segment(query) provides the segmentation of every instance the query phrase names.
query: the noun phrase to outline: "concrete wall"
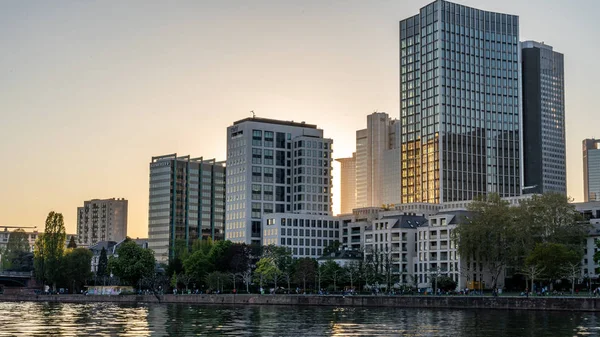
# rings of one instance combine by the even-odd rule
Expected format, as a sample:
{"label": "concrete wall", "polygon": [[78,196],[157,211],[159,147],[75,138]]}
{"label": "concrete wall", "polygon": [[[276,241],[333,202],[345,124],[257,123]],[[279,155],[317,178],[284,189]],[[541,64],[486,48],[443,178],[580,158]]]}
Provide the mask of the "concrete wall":
{"label": "concrete wall", "polygon": [[[212,304],[237,305],[241,304],[256,305],[333,306],[376,307],[437,308],[476,309],[504,309],[575,311],[600,311],[600,298],[566,297],[562,298],[540,297],[533,298],[515,297],[488,297],[466,296],[435,297],[419,296],[345,296],[320,296],[252,295],[228,295],[167,295],[161,296],[161,303]],[[117,296],[50,295],[0,295],[0,301],[70,302],[75,303],[100,302],[131,303],[159,303],[158,299],[154,295],[135,296],[137,295]]]}

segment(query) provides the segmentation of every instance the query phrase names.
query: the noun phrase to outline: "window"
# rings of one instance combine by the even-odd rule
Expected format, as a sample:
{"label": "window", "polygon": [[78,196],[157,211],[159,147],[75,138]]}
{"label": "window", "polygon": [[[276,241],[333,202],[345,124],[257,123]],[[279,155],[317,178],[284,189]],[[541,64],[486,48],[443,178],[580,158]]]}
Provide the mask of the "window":
{"label": "window", "polygon": [[261,146],[262,144],[262,131],[260,130],[253,130],[252,136],[252,145],[255,146]]}

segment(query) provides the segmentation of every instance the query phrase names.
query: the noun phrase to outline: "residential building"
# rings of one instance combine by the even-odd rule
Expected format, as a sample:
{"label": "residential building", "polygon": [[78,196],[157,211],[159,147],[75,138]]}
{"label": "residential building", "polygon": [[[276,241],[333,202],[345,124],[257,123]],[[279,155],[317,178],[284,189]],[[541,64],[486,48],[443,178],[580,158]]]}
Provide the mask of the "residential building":
{"label": "residential building", "polygon": [[437,0],[420,9],[419,14],[400,21],[400,145],[401,151],[402,203],[440,203],[474,199],[475,196],[494,192],[503,197],[520,195],[522,180],[522,146],[519,29],[519,20],[517,16],[480,10],[441,0]]}
{"label": "residential building", "polygon": [[112,199],[93,199],[88,201],[84,201],[83,207],[77,207],[77,246],[89,246],[101,241],[119,241],[124,239],[127,235],[128,201],[122,198]]}
{"label": "residential building", "polygon": [[226,239],[235,242],[251,244],[261,244],[263,231],[262,223],[264,214],[281,213],[310,214],[325,216],[331,215],[331,196],[332,140],[323,137],[323,131],[315,125],[262,118],[254,117],[234,122],[227,130],[227,200]]}
{"label": "residential building", "polygon": [[332,261],[342,267],[346,267],[353,264],[358,265],[362,261],[364,261],[364,256],[362,252],[355,250],[348,250],[344,249],[342,250],[338,250],[331,253],[327,255],[323,255],[323,256],[317,259],[319,265],[326,263],[328,261]]}
{"label": "residential building", "polygon": [[[14,230],[23,229],[26,233],[29,247],[30,251],[34,252],[35,242],[40,234],[37,230],[26,230],[22,228],[28,228],[26,227],[21,228],[17,226],[0,226],[4,230],[0,231],[0,252],[4,252],[6,249],[11,235]],[[35,228],[34,226],[29,228]],[[68,240],[67,243],[68,245]]]}
{"label": "residential building", "polygon": [[342,214],[350,214],[355,207],[356,209],[356,153],[354,152],[350,158],[339,158],[335,160],[340,162],[340,205],[341,203],[340,212]]}
{"label": "residential building", "polygon": [[540,193],[553,192],[566,195],[565,118],[565,112],[564,59],[563,54],[553,51],[552,47],[543,43],[532,41],[521,42],[522,55],[523,121],[524,188],[524,193]]}
{"label": "residential building", "polygon": [[384,204],[394,204],[400,202],[400,189],[399,154],[397,136],[398,127],[397,120],[391,119],[386,112],[376,112],[367,116],[367,128],[356,132],[356,208],[373,207],[378,207]]}
{"label": "residential building", "polygon": [[153,157],[150,166],[148,246],[154,251],[157,261],[166,262],[173,257],[176,241],[181,242],[189,246],[197,239],[223,240],[224,236],[225,202],[225,178],[226,170],[224,162],[218,162],[213,159],[193,158],[189,156],[179,156],[175,154]]}
{"label": "residential building", "polygon": [[303,257],[317,258],[321,257],[325,248],[333,244],[340,241],[340,219],[336,217],[332,216],[308,214],[280,213],[264,214],[262,242],[263,245],[273,245],[291,248],[290,249],[294,258],[305,258]]}
{"label": "residential building", "polygon": [[595,201],[600,201],[600,140],[592,139],[585,139],[583,142],[583,156],[584,190],[584,202]]}
{"label": "residential building", "polygon": [[594,256],[598,249],[598,244],[600,241],[600,201],[590,201],[588,202],[583,202],[573,203],[575,207],[584,217],[589,222],[591,227],[587,238],[582,261],[581,273],[583,278],[594,279],[598,279],[599,276],[597,271],[600,270],[600,265],[594,261]]}

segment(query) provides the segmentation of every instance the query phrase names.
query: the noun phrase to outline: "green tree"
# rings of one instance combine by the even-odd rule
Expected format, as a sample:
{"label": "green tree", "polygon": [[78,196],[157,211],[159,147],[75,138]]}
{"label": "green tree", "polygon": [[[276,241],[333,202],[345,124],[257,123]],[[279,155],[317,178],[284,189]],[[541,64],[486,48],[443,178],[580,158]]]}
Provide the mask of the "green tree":
{"label": "green tree", "polygon": [[174,274],[173,272],[170,282],[171,287],[175,289],[177,288],[178,280],[178,276],[175,272]]}
{"label": "green tree", "polygon": [[107,252],[104,246],[101,251],[98,263],[96,275],[98,278],[102,278],[108,276],[107,269],[108,271],[108,261]]}
{"label": "green tree", "polygon": [[333,243],[330,243],[328,246],[324,248],[323,252],[323,256],[328,256],[332,253],[334,253],[338,251],[341,245],[341,242],[337,241],[333,241]]}
{"label": "green tree", "polygon": [[492,288],[496,288],[498,280],[504,268],[511,264],[518,255],[516,251],[520,249],[518,237],[519,229],[517,225],[515,209],[509,206],[508,202],[504,201],[496,194],[491,194],[486,197],[478,198],[467,207],[472,216],[459,220],[459,224],[453,232],[453,238],[457,245],[459,254],[469,263],[473,260],[483,264],[492,276]]}
{"label": "green tree", "polygon": [[294,278],[295,282],[302,285],[304,291],[306,291],[307,283],[308,282],[310,283],[315,277],[318,264],[316,260],[311,258],[306,257],[302,258],[296,260],[294,270],[295,270],[294,274]]}
{"label": "green tree", "polygon": [[67,246],[67,248],[72,249],[78,248],[77,247],[77,245],[75,241],[75,237],[73,236],[71,236],[69,242]]}
{"label": "green tree", "polygon": [[64,279],[64,284],[75,293],[82,289],[88,279],[92,276],[91,267],[92,252],[88,249],[84,248],[75,248],[75,249],[68,251],[63,257],[61,262]]}
{"label": "green tree", "polygon": [[337,292],[337,284],[343,275],[344,269],[340,266],[334,261],[332,260],[328,260],[322,265],[323,271],[323,276],[328,280],[332,282],[333,282],[333,290]]}
{"label": "green tree", "polygon": [[280,276],[281,276],[281,272],[277,266],[273,257],[271,256],[267,256],[260,259],[257,263],[257,267],[255,273],[255,275],[258,279],[262,288],[263,281],[272,281],[274,284],[276,290],[277,288],[277,282]]}
{"label": "green tree", "polygon": [[437,288],[441,289],[443,291],[452,291],[456,289],[457,285],[457,284],[452,278],[445,276],[438,276],[436,284],[437,284]]}
{"label": "green tree", "polygon": [[[29,243],[28,238],[28,234],[22,229],[16,229],[11,233],[5,249],[2,255],[2,264],[3,268],[7,270],[11,270],[22,269],[22,265],[18,263],[20,259],[23,255],[23,253],[29,253],[30,251]],[[17,264],[13,263],[17,261]]]}
{"label": "green tree", "polygon": [[545,280],[553,281],[561,279],[564,275],[564,270],[571,264],[578,264],[581,259],[581,255],[570,249],[565,244],[551,243],[539,243],[527,258],[525,263],[529,266],[535,265],[542,269],[543,271],[541,275]]}
{"label": "green tree", "polygon": [[64,253],[66,237],[63,215],[52,211],[49,214],[46,220],[44,233],[39,235],[35,245],[34,256],[34,261],[36,277],[44,282],[52,284],[53,289],[56,289],[56,283],[62,277],[60,265]]}
{"label": "green tree", "polygon": [[209,259],[208,254],[210,251],[207,252],[205,249],[197,249],[187,258],[183,262],[185,273],[189,274],[196,282],[200,283],[205,281],[206,275],[214,270],[213,266]]}
{"label": "green tree", "polygon": [[128,238],[119,247],[117,250],[117,257],[112,257],[109,261],[109,270],[127,284],[134,286],[139,286],[139,281],[145,277],[151,277],[155,272],[156,264],[153,252],[151,250],[140,247],[135,242]]}
{"label": "green tree", "polygon": [[228,285],[230,280],[230,274],[221,272],[219,271],[214,271],[206,275],[205,280],[209,288],[222,293],[224,289],[224,287]]}

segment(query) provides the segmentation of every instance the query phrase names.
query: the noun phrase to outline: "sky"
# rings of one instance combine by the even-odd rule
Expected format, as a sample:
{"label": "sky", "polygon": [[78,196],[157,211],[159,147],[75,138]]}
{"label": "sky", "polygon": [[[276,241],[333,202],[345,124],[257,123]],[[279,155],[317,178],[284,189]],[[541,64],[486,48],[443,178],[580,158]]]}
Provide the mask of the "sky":
{"label": "sky", "polygon": [[[85,200],[116,197],[129,199],[129,236],[147,238],[148,176],[150,157],[171,153],[225,160],[226,127],[255,111],[257,116],[317,124],[334,143],[334,158],[350,156],[355,147],[355,131],[366,127],[366,115],[378,110],[399,117],[398,21],[417,13],[429,0],[294,0],[128,1],[3,1],[0,8],[0,226],[36,226],[42,231],[49,210],[64,213],[67,233],[76,233],[76,210]],[[600,54],[598,13],[600,2],[593,0],[465,0],[458,3],[487,10],[519,15],[521,39],[543,41],[565,55],[568,194],[580,202],[583,198],[581,141],[585,138],[600,137],[600,113],[597,102],[600,67],[596,59]],[[334,211],[339,210],[339,166],[334,166]]]}

